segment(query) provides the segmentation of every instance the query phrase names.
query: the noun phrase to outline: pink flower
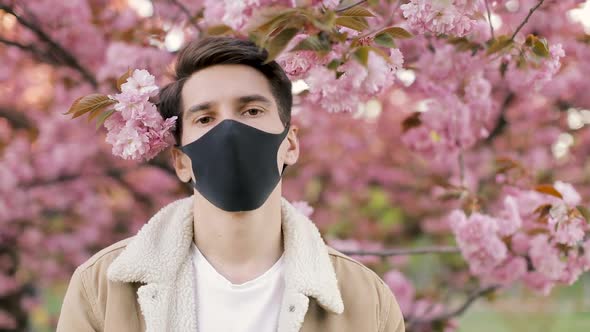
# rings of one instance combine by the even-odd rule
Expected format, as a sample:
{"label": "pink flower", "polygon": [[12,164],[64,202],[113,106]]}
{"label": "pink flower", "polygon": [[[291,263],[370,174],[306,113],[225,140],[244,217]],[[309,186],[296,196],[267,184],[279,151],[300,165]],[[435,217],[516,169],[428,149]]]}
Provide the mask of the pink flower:
{"label": "pink flower", "polygon": [[525,70],[518,68],[515,66],[510,66],[505,76],[510,87],[514,90],[523,90],[530,91],[531,85],[534,89],[534,91],[540,91],[555,75],[559,70],[561,66],[561,58],[565,57],[565,52],[563,49],[561,44],[554,44],[549,47],[549,58],[538,58],[526,59],[531,63]]}
{"label": "pink flower", "polygon": [[560,222],[554,227],[551,228],[555,237],[555,241],[559,243],[568,245],[573,246],[577,244],[584,238],[586,227],[586,221],[580,218],[571,218]]}
{"label": "pink flower", "polygon": [[305,80],[309,87],[309,94],[307,98],[313,103],[317,103],[324,110],[330,112],[343,112],[356,110],[360,101],[360,95],[354,91],[353,84],[349,76],[344,77],[344,75],[337,79],[334,72],[323,66],[317,66],[309,70],[309,74]]}
{"label": "pink flower", "polygon": [[499,227],[498,231],[499,235],[504,236],[508,236],[513,234],[522,226],[522,222],[516,201],[513,196],[508,195],[504,199],[504,209],[500,213],[500,215],[497,219]]}
{"label": "pink flower", "polygon": [[134,95],[143,96],[155,96],[158,92],[159,88],[155,85],[155,77],[146,70],[135,69],[133,73],[121,87],[122,92]]}
{"label": "pink flower", "polygon": [[563,197],[563,201],[570,206],[575,206],[579,205],[581,201],[581,197],[580,195],[571,184],[564,182],[560,181],[556,181],[554,183],[554,187]]}
{"label": "pink flower", "polygon": [[149,102],[149,97],[157,93],[158,88],[155,84],[155,78],[145,70],[135,70],[122,86],[122,92],[110,97],[118,102],[114,107],[115,111],[104,123],[108,131],[106,141],[113,146],[112,153],[125,159],[138,160],[148,160],[154,157],[172,143],[173,138],[171,133],[174,128],[177,117],[172,117],[164,120],[153,103]]}
{"label": "pink flower", "polygon": [[401,69],[404,61],[402,53],[397,49],[392,49],[390,58],[392,62],[391,64],[386,62],[384,58],[372,52],[369,53],[368,66],[368,74],[361,86],[366,93],[374,95],[392,86],[395,81],[395,74],[397,70]]}
{"label": "pink flower", "polygon": [[99,69],[96,77],[101,81],[111,78],[116,78],[128,70],[129,64],[133,64],[137,67],[144,68],[157,76],[164,72],[172,58],[171,54],[165,50],[152,47],[144,47],[117,41],[110,43],[106,51],[106,60]]}
{"label": "pink flower", "polygon": [[521,278],[526,274],[527,270],[527,264],[525,259],[521,257],[514,256],[509,258],[504,262],[492,271],[487,275],[483,276],[486,281],[492,284],[508,285],[513,283]]}
{"label": "pink flower", "polygon": [[556,283],[541,273],[534,271],[532,272],[528,272],[523,278],[524,283],[530,288],[535,291],[543,295],[548,295],[551,290]]}
{"label": "pink flower", "polygon": [[519,233],[514,234],[511,239],[511,247],[512,251],[516,254],[523,255],[527,254],[530,247],[530,241],[529,237],[525,234],[521,232],[517,232]]}
{"label": "pink flower", "polygon": [[472,273],[476,275],[482,275],[489,272],[493,269],[505,259],[507,255],[507,248],[497,235],[498,227],[497,220],[489,216],[478,213],[474,213],[467,219],[463,211],[458,210],[454,210],[449,216],[451,227],[456,237],[456,240],[463,255],[468,262]]}
{"label": "pink flower", "polygon": [[548,235],[542,234],[535,237],[531,240],[531,246],[529,250],[529,255],[533,265],[538,272],[550,280],[555,280],[559,278],[565,269],[565,265],[561,260],[557,249],[549,243]]}
{"label": "pink flower", "polygon": [[295,80],[301,78],[315,65],[323,64],[325,61],[318,57],[316,52],[307,50],[288,52],[288,50],[296,46],[300,42],[309,36],[306,34],[299,34],[292,39],[286,49],[287,51],[282,53],[277,57],[276,61],[283,69],[289,77],[290,79]]}
{"label": "pink flower", "polygon": [[472,5],[473,1],[451,0],[411,0],[410,2],[399,6],[403,12],[403,16],[408,19],[409,26],[421,33],[430,32],[437,34],[450,34],[460,36],[464,36],[474,28],[476,21],[470,17],[475,13],[476,8]]}
{"label": "pink flower", "polygon": [[579,277],[584,271],[584,263],[582,258],[574,251],[569,253],[564,271],[560,277],[559,281],[568,285],[572,285]]}

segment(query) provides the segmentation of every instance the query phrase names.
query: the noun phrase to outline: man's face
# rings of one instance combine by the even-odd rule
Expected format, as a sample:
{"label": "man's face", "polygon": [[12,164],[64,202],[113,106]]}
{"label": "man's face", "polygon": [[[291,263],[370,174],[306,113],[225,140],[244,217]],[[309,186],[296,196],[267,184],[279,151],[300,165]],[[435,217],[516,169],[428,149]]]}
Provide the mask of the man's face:
{"label": "man's face", "polygon": [[[192,75],[184,84],[182,92],[182,104],[183,112],[181,145],[186,145],[198,139],[222,121],[228,119],[238,121],[266,132],[278,134],[285,129],[280,119],[277,104],[271,92],[269,83],[264,75],[253,68],[245,65],[230,65],[215,65],[199,71]],[[297,128],[292,128],[279,149],[277,156],[277,168],[281,171],[283,163],[291,164],[296,161],[298,154],[298,145],[296,137]],[[176,148],[174,152],[176,171],[182,181],[188,181],[186,168],[190,168],[190,159]],[[195,179],[191,169],[189,174]]]}
{"label": "man's face", "polygon": [[279,133],[283,131],[284,127],[280,120],[277,104],[272,94],[267,79],[255,69],[245,65],[216,65],[199,71],[191,76],[185,84],[182,91],[183,111],[182,145],[185,145],[199,138],[222,121],[226,119],[232,119],[270,133]]}

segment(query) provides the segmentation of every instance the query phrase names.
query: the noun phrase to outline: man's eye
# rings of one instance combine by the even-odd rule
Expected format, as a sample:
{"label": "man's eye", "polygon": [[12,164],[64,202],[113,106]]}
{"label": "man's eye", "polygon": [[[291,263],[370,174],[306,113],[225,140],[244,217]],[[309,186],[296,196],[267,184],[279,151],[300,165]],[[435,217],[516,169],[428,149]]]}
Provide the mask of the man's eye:
{"label": "man's eye", "polygon": [[263,111],[259,109],[255,108],[251,108],[249,109],[244,113],[246,113],[251,116],[255,116],[261,114],[259,113],[263,113]]}
{"label": "man's eye", "polygon": [[202,117],[198,119],[197,118],[197,122],[201,124],[206,124],[210,122],[212,118],[209,116],[204,116],[206,117]]}

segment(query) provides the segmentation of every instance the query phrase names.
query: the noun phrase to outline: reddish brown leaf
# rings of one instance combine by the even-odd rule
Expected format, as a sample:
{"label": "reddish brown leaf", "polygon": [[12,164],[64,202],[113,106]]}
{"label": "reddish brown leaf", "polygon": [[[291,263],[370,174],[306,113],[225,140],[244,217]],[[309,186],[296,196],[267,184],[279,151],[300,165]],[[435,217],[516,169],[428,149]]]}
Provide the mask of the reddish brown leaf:
{"label": "reddish brown leaf", "polygon": [[563,199],[563,196],[551,185],[539,185],[534,189],[539,192],[557,197],[561,199]]}

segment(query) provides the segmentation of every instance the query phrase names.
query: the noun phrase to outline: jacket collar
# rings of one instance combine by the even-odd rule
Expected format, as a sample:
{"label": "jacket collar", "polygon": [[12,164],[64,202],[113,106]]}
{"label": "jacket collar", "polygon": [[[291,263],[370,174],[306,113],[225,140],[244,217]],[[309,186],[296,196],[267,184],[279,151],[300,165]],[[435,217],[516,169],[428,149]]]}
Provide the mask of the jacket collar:
{"label": "jacket collar", "polygon": [[[181,265],[188,258],[193,237],[193,195],[175,201],[162,208],[140,230],[116,259],[109,266],[107,274],[109,280],[121,282],[134,282],[164,284],[172,282]],[[329,257],[328,250],[316,226],[282,196],[281,201],[281,211],[285,257],[285,291],[298,293],[315,298],[324,309],[340,314],[344,308],[334,269]]]}

